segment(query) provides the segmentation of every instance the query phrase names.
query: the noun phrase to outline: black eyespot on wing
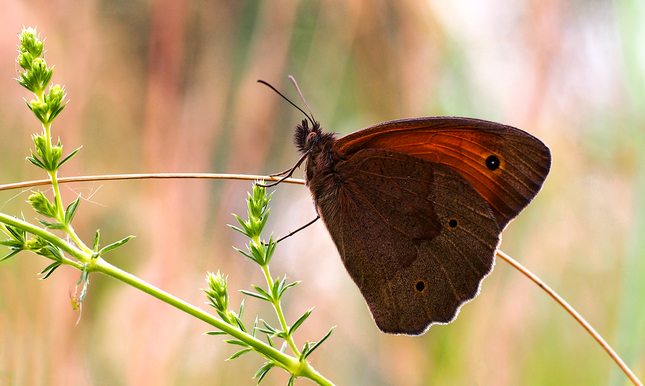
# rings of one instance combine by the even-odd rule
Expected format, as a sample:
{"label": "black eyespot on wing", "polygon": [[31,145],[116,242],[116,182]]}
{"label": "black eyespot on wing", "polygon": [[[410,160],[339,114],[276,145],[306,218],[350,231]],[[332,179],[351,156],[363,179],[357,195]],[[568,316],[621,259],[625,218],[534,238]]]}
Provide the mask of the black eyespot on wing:
{"label": "black eyespot on wing", "polygon": [[458,224],[458,221],[456,219],[452,219],[448,222],[448,226],[451,228],[456,228]]}
{"label": "black eyespot on wing", "polygon": [[422,280],[418,280],[415,285],[415,289],[419,292],[423,292],[425,290],[426,286],[425,282]]}
{"label": "black eyespot on wing", "polygon": [[488,169],[492,171],[498,169],[500,166],[500,161],[498,157],[494,155],[492,155],[488,157],[485,162]]}

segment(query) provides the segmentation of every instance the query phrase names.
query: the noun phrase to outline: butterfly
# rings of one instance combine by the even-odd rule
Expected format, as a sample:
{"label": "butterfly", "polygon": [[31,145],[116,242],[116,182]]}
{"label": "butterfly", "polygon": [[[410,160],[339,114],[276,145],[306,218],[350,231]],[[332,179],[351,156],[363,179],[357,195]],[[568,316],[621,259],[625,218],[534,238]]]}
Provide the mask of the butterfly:
{"label": "butterfly", "polygon": [[294,142],[302,156],[290,174],[304,161],[306,180],[318,212],[336,246],[345,267],[362,294],[378,328],[385,333],[421,335],[434,323],[445,324],[454,320],[461,306],[478,295],[482,280],[491,272],[503,229],[530,203],[540,190],[550,170],[551,156],[549,148],[537,138],[517,128],[483,120],[455,117],[425,117],[388,121],[352,133],[341,138],[323,131],[319,123],[302,111],[307,117],[295,129]]}

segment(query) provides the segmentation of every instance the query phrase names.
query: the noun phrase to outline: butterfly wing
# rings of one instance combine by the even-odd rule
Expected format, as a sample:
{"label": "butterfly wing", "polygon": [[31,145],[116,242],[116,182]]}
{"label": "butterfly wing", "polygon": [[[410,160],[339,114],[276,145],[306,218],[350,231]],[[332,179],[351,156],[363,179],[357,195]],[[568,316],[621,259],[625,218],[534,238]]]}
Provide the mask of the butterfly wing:
{"label": "butterfly wing", "polygon": [[338,249],[347,270],[366,300],[376,324],[384,332],[416,335],[425,332],[432,323],[447,323],[453,320],[462,304],[476,296],[483,278],[492,270],[495,252],[501,231],[487,205],[469,183],[452,169],[417,157],[382,149],[363,149],[335,165],[336,184],[319,197],[315,197],[318,209]]}
{"label": "butterfly wing", "polygon": [[550,169],[551,157],[549,149],[540,140],[521,130],[496,123],[474,119],[450,117],[428,117],[386,122],[350,134],[338,140],[332,150],[346,158],[362,149],[373,148],[387,149],[415,156],[447,166],[459,173],[483,198],[489,206],[500,229],[504,229],[506,225],[526,207],[539,191]]}

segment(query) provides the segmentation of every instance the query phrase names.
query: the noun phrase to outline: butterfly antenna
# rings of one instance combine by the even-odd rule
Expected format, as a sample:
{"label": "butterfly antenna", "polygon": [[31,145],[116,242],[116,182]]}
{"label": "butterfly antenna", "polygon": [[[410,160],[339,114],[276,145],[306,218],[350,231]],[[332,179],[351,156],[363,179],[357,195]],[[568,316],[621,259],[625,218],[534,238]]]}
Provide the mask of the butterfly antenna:
{"label": "butterfly antenna", "polygon": [[[261,80],[256,81],[270,88],[288,102],[297,109],[304,114],[307,119],[315,126],[314,120],[313,119],[313,115],[309,115],[303,110],[280,92],[274,87],[270,84],[265,81]],[[296,84],[296,88],[300,94],[300,92],[300,91]],[[309,109],[308,105],[306,109]],[[289,78],[293,79],[291,76]],[[305,101],[305,105],[307,105],[306,103]],[[302,93],[301,95],[302,98]]]}
{"label": "butterfly antenna", "polygon": [[300,90],[298,85],[294,77],[290,75],[288,75],[288,77],[294,85],[296,89],[307,109],[308,110],[311,117],[312,125],[315,125],[315,119],[303,95]]}

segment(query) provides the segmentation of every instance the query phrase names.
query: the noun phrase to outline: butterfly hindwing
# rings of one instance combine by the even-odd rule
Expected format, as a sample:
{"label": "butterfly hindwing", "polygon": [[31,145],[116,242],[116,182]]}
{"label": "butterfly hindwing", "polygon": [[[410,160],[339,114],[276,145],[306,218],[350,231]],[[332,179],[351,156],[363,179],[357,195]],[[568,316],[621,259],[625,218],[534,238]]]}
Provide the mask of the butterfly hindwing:
{"label": "butterfly hindwing", "polygon": [[501,231],[489,207],[469,182],[449,167],[395,151],[371,148],[358,151],[347,159],[334,164],[338,179],[331,196],[318,209],[339,251],[346,268],[364,296],[378,326],[383,332],[420,335],[433,323],[446,323],[453,320],[462,304],[476,296],[483,278],[491,271]]}

